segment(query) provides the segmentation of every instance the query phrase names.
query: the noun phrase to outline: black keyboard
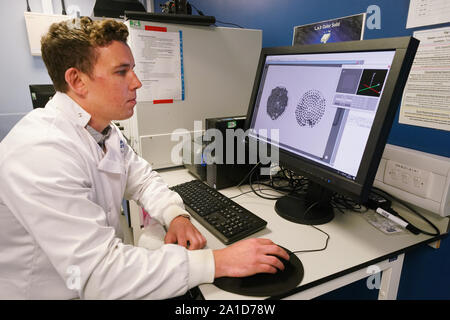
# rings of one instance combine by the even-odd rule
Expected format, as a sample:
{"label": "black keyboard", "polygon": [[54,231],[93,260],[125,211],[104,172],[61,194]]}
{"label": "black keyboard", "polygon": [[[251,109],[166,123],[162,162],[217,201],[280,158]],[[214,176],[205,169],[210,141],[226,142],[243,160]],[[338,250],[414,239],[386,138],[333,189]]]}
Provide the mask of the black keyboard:
{"label": "black keyboard", "polygon": [[174,186],[171,189],[179,194],[183,200],[189,213],[209,231],[225,244],[230,244],[246,237],[264,228],[267,224],[267,222],[246,209],[206,184],[198,180],[194,180]]}

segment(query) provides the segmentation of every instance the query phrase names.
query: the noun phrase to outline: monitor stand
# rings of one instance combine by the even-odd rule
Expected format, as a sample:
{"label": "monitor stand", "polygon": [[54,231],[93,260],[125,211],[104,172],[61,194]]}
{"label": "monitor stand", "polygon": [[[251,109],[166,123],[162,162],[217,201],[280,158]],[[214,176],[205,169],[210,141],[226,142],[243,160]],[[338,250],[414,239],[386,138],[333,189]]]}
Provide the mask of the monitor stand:
{"label": "monitor stand", "polygon": [[308,189],[305,194],[301,194],[287,195],[277,200],[275,206],[275,211],[282,217],[290,221],[301,224],[310,225],[317,225],[324,224],[330,221],[334,218],[334,212],[331,203],[333,192],[316,183],[309,181]]}

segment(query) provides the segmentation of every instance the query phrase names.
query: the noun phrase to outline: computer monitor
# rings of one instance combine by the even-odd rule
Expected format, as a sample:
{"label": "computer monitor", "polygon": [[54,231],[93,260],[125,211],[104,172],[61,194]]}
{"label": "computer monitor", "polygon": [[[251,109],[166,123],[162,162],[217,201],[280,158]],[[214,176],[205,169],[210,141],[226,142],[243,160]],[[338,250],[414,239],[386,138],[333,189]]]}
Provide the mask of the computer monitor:
{"label": "computer monitor", "polygon": [[93,15],[96,17],[124,18],[126,10],[132,10],[138,12],[146,12],[144,5],[138,0],[96,0],[93,10]]}
{"label": "computer monitor", "polygon": [[29,86],[33,109],[40,108],[44,108],[48,101],[53,97],[56,92],[52,84],[31,84]]}
{"label": "computer monitor", "polygon": [[[333,219],[332,197],[336,193],[348,196],[359,202],[367,200],[384,148],[418,45],[419,41],[411,37],[394,38],[345,42],[337,43],[269,48],[262,49],[246,121],[247,138],[254,143],[272,144],[279,149],[279,164],[310,180],[305,194],[288,195],[278,200],[275,205],[275,211],[284,218],[302,224],[323,224]],[[278,129],[278,137],[270,133]]]}

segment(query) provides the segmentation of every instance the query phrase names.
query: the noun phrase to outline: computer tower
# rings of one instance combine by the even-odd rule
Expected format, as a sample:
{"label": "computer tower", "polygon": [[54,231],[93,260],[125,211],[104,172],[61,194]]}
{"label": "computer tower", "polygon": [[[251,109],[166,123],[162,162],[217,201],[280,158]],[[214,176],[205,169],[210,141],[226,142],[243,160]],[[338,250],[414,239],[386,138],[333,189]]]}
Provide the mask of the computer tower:
{"label": "computer tower", "polygon": [[183,163],[184,167],[188,169],[188,171],[198,179],[202,181],[206,181],[206,164],[203,159],[203,151],[206,145],[206,144],[203,140],[203,135],[195,136],[191,140],[186,142],[190,144],[188,147],[184,146],[183,149]]}
{"label": "computer tower", "polygon": [[[205,120],[206,135],[208,135],[208,129],[217,129],[216,133],[221,133],[222,139],[222,155],[221,159],[213,152],[213,159],[207,159],[208,152],[208,148],[215,140],[208,141],[203,153],[204,159],[206,163],[206,181],[208,185],[216,189],[221,189],[234,186],[240,183],[256,164],[256,163],[251,164],[248,152],[248,147],[245,143],[244,139],[241,139],[242,135],[234,135],[234,130],[241,129],[243,132],[246,116],[231,117],[211,118]],[[245,163],[241,164],[238,163],[238,149],[240,152],[243,148],[245,151]],[[233,151],[234,156],[229,156],[227,162],[227,148],[229,152]],[[215,150],[217,153],[219,143],[217,143]],[[227,141],[227,137],[235,141]],[[233,149],[229,149],[231,145]],[[229,134],[226,134],[229,129]],[[242,154],[240,158],[242,161]],[[232,136],[230,130],[233,134]]]}

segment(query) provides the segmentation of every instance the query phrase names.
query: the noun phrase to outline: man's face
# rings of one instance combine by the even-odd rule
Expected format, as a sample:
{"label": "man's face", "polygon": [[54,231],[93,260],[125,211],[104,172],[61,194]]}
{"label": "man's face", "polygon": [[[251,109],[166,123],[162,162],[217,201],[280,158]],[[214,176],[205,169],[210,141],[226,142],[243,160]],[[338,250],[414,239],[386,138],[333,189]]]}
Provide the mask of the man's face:
{"label": "man's face", "polygon": [[98,57],[91,76],[86,80],[87,90],[87,100],[90,106],[89,110],[93,119],[98,123],[107,124],[113,120],[121,120],[130,118],[133,114],[133,109],[136,103],[136,90],[142,86],[133,69],[135,65],[133,56],[129,47],[125,43],[118,41],[113,41],[109,46],[97,48]]}

